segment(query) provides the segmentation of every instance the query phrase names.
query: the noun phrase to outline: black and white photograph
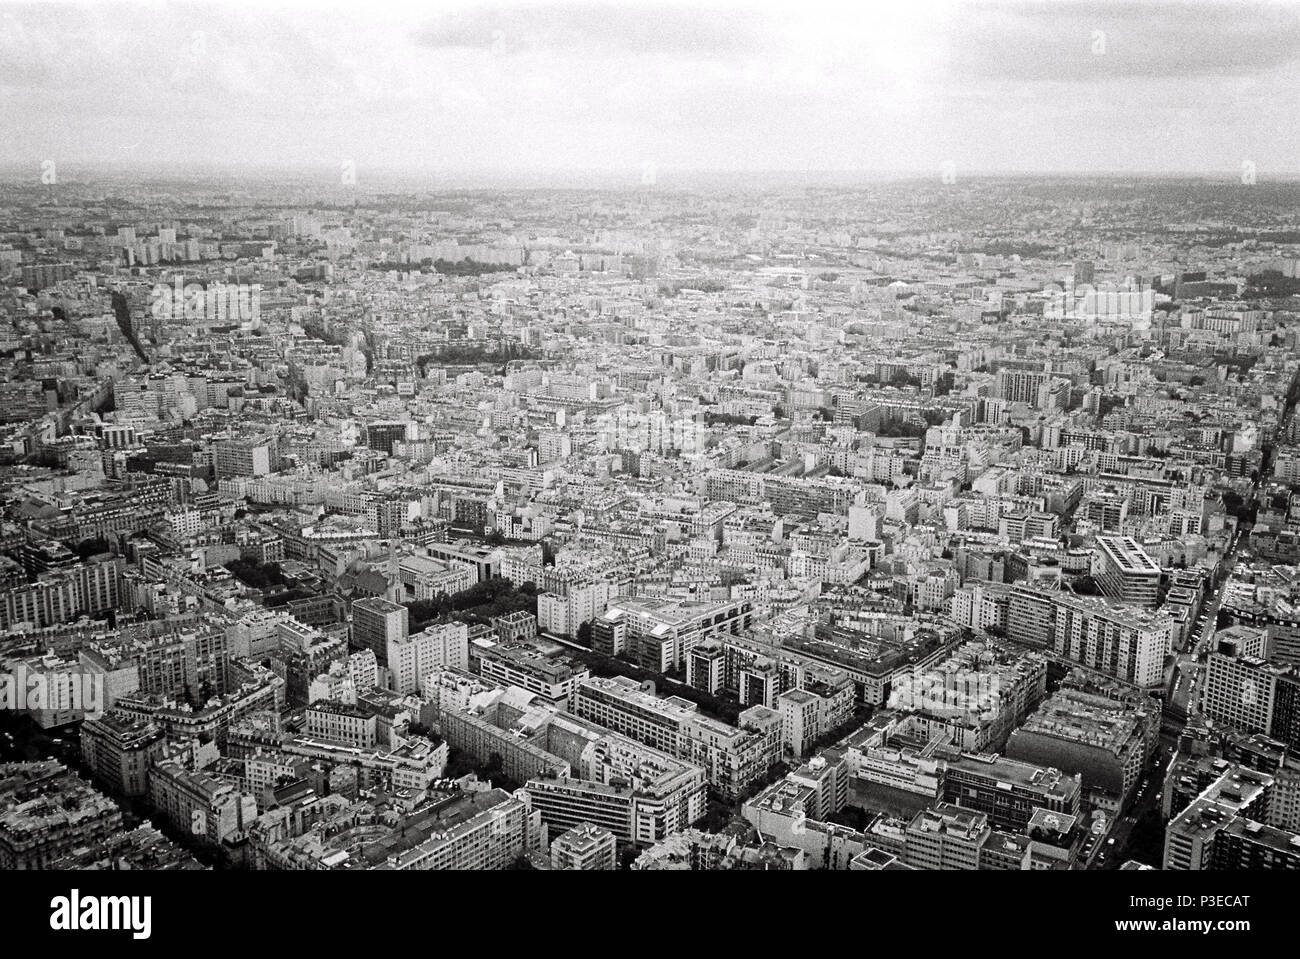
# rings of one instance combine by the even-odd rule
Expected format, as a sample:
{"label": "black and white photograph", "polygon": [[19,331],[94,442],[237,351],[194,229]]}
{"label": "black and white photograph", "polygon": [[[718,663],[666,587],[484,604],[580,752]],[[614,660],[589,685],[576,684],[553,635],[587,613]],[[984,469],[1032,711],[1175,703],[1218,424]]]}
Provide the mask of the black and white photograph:
{"label": "black and white photograph", "polygon": [[[464,949],[489,959],[509,943],[566,942],[592,921],[742,949],[736,927],[794,933],[954,938],[949,949],[1012,933],[1089,948],[1235,949],[1294,930],[1290,888],[1267,874],[1300,864],[1300,0],[317,0],[0,0],[0,872],[7,944],[183,948],[232,934],[284,949]],[[791,877],[656,875],[761,871],[817,874]]]}

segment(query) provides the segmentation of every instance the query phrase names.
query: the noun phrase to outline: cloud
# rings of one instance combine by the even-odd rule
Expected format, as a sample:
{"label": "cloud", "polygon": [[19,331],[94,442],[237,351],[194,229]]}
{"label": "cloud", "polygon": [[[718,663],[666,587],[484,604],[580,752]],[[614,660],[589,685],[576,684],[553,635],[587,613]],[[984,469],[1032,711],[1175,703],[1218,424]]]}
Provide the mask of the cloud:
{"label": "cloud", "polygon": [[530,0],[514,3],[444,0],[441,15],[380,3],[301,7],[293,0],[251,0],[219,4],[157,1],[146,3],[61,2],[0,6],[0,103],[9,136],[0,139],[0,160],[28,164],[46,157],[118,160],[141,154],[162,160],[286,164],[355,158],[364,166],[640,170],[643,163],[694,169],[935,169],[948,159],[965,169],[1236,169],[1245,153],[1263,170],[1295,168],[1300,132],[1290,115],[1300,98],[1300,6],[1197,2],[968,2],[964,0],[910,0],[906,4],[684,0]]}
{"label": "cloud", "polygon": [[771,36],[758,8],[708,6],[678,2],[632,5],[604,0],[585,2],[562,0],[558,3],[497,5],[470,8],[440,15],[417,29],[412,36],[416,45],[433,50],[480,50],[510,54],[523,52],[603,57],[615,55],[714,58],[749,56],[770,45]]}
{"label": "cloud", "polygon": [[962,3],[958,16],[949,21],[946,66],[955,82],[988,80],[1018,83],[1108,82],[1113,80],[1250,76],[1295,64],[1300,57],[1300,6],[1274,3],[1148,0],[1109,2],[1074,2]]}

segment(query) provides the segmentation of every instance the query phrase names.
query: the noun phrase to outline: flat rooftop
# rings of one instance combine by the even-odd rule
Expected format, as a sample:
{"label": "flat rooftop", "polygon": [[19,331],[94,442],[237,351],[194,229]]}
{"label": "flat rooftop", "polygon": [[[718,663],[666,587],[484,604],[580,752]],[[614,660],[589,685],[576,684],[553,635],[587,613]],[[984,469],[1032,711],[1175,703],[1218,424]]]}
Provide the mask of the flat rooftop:
{"label": "flat rooftop", "polygon": [[1097,546],[1125,573],[1153,575],[1158,576],[1161,571],[1160,566],[1146,553],[1138,542],[1131,537],[1119,536],[1098,536],[1096,540]]}

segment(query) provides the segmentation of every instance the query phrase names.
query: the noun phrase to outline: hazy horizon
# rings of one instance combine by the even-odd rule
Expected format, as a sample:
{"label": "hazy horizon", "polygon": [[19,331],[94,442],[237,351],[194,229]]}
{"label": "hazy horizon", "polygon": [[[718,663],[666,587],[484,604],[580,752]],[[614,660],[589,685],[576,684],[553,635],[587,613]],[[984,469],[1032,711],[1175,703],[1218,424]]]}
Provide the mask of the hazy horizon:
{"label": "hazy horizon", "polygon": [[1260,180],[1300,175],[1300,128],[1291,116],[1300,97],[1300,4],[1276,3],[1077,1],[1050,3],[931,0],[909,4],[612,2],[605,0],[344,5],[142,2],[0,3],[0,109],[6,118],[0,165],[29,170],[49,160],[66,173],[89,166],[340,170],[470,179],[599,175],[653,182],[679,172],[905,177],[1018,175],[1239,177],[1246,163]]}
{"label": "hazy horizon", "polygon": [[[452,170],[372,167],[360,168],[356,185],[340,185],[337,169],[327,166],[255,164],[132,164],[108,162],[59,165],[53,187],[120,181],[188,184],[225,180],[246,184],[283,182],[298,185],[314,181],[343,194],[400,189],[488,190],[493,189],[626,190],[666,192],[729,187],[740,189],[775,189],[784,188],[835,189],[884,184],[928,183],[943,184],[943,171],[658,169],[653,182],[645,182],[640,171],[590,169],[560,170]],[[1111,182],[1115,184],[1192,183],[1241,186],[1240,170],[1197,172],[1048,170],[964,170],[951,186],[978,181]],[[39,185],[40,168],[27,163],[0,163],[0,182]],[[1300,185],[1300,172],[1261,174],[1254,185]]]}

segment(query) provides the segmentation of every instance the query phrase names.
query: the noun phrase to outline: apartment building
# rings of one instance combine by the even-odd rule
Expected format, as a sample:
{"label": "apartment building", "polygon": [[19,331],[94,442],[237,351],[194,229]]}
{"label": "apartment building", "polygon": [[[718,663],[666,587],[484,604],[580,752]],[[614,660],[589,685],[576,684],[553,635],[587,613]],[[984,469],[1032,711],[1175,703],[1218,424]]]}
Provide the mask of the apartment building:
{"label": "apartment building", "polygon": [[162,728],[153,722],[110,713],[98,719],[87,720],[82,724],[79,737],[81,757],[97,781],[102,783],[115,795],[133,797],[147,795],[149,766],[164,752],[165,740]]}
{"label": "apartment building", "polygon": [[1216,859],[1227,858],[1227,852],[1216,853],[1220,835],[1236,820],[1259,824],[1267,821],[1269,801],[1274,784],[1273,776],[1233,764],[1228,766],[1200,795],[1167,824],[1162,865],[1166,870],[1201,870],[1215,868]]}
{"label": "apartment building", "polygon": [[409,612],[406,607],[379,597],[370,597],[353,602],[352,609],[351,642],[354,647],[371,650],[381,666],[387,667],[389,643],[409,635]]}
{"label": "apartment building", "polygon": [[1079,775],[1092,807],[1118,812],[1130,799],[1142,775],[1149,751],[1159,727],[1159,708],[1154,703],[1142,709],[1122,700],[1107,698],[1072,689],[1061,689],[1043,702],[1038,708],[1009,738],[1006,749],[1008,758]]}
{"label": "apartment building", "polygon": [[1013,728],[1035,708],[1046,692],[1047,660],[1039,654],[1022,652],[1008,644],[969,642],[958,647],[948,656],[895,680],[888,707],[910,713],[927,740],[941,736],[965,751],[978,752],[1001,748]]}
{"label": "apartment building", "polygon": [[608,655],[626,655],[643,668],[658,672],[685,668],[687,653],[698,645],[716,638],[742,633],[750,626],[754,612],[749,601],[697,602],[623,596],[611,601],[604,613],[595,620],[592,631],[593,648]]}
{"label": "apartment building", "polygon": [[403,822],[401,834],[381,844],[387,856],[371,868],[401,870],[498,870],[507,868],[540,844],[542,825],[540,816],[526,802],[495,788],[487,792],[458,794]]}
{"label": "apartment building", "polygon": [[1247,647],[1238,637],[1221,634],[1217,649],[1208,655],[1201,708],[1205,715],[1238,730],[1263,733],[1276,739],[1293,749],[1300,748],[1300,669],[1290,666],[1279,666],[1244,651]]}
{"label": "apartment building", "polygon": [[469,630],[466,624],[459,622],[431,625],[421,632],[404,636],[396,635],[389,638],[387,649],[387,665],[393,690],[404,694],[423,691],[425,679],[430,673],[440,669],[467,669],[469,665]]}
{"label": "apartment building", "polygon": [[594,677],[579,682],[571,706],[576,715],[624,734],[682,760],[703,766],[710,785],[726,797],[735,799],[781,760],[782,722],[780,713],[758,705],[740,713],[738,728],[700,714],[695,703],[678,697],[658,698],[627,677],[602,678]]}
{"label": "apartment building", "polygon": [[919,811],[908,824],[905,831],[903,861],[908,865],[925,870],[979,870],[982,849],[992,832],[987,815],[943,801],[931,809]]}
{"label": "apartment building", "polygon": [[944,801],[985,813],[994,827],[1023,833],[1036,808],[1074,816],[1079,814],[1083,790],[1081,776],[994,755],[964,754],[945,762],[940,793]]}
{"label": "apartment building", "polygon": [[151,769],[148,781],[149,804],[173,826],[205,844],[217,847],[250,825],[257,815],[256,799],[252,794],[243,792],[231,782],[201,770],[190,769],[180,758],[168,758],[156,763]]}
{"label": "apartment building", "polygon": [[611,831],[592,823],[583,823],[560,835],[551,842],[550,856],[552,869],[588,871],[616,869],[617,863],[616,837]]}
{"label": "apartment building", "polygon": [[397,587],[402,601],[427,600],[460,592],[469,588],[477,582],[475,568],[467,563],[437,559],[429,556],[412,555],[401,558],[397,565]]}
{"label": "apartment building", "polygon": [[515,686],[526,690],[561,708],[566,708],[578,686],[590,676],[589,669],[566,656],[547,656],[536,647],[525,643],[505,644],[491,644],[481,641],[476,643],[474,652],[478,662],[478,672],[486,679],[503,686]]}
{"label": "apartment building", "polygon": [[1157,688],[1163,684],[1164,657],[1172,646],[1176,625],[1170,617],[1142,607],[1118,604],[1096,597],[1080,596],[1018,583],[1012,588],[1008,622],[1008,637],[1018,642],[1047,649],[1056,655],[1143,688]]}
{"label": "apartment building", "polygon": [[305,733],[309,737],[361,748],[374,748],[377,744],[377,715],[355,706],[323,700],[308,706],[305,712]]}
{"label": "apartment building", "polygon": [[59,858],[75,849],[106,839],[121,831],[122,813],[117,804],[87,784],[55,760],[41,762],[0,764],[0,870],[46,870]]}
{"label": "apartment building", "polygon": [[1161,568],[1132,537],[1107,535],[1096,537],[1097,561],[1096,583],[1105,595],[1123,603],[1152,608],[1157,604],[1161,578]]}

